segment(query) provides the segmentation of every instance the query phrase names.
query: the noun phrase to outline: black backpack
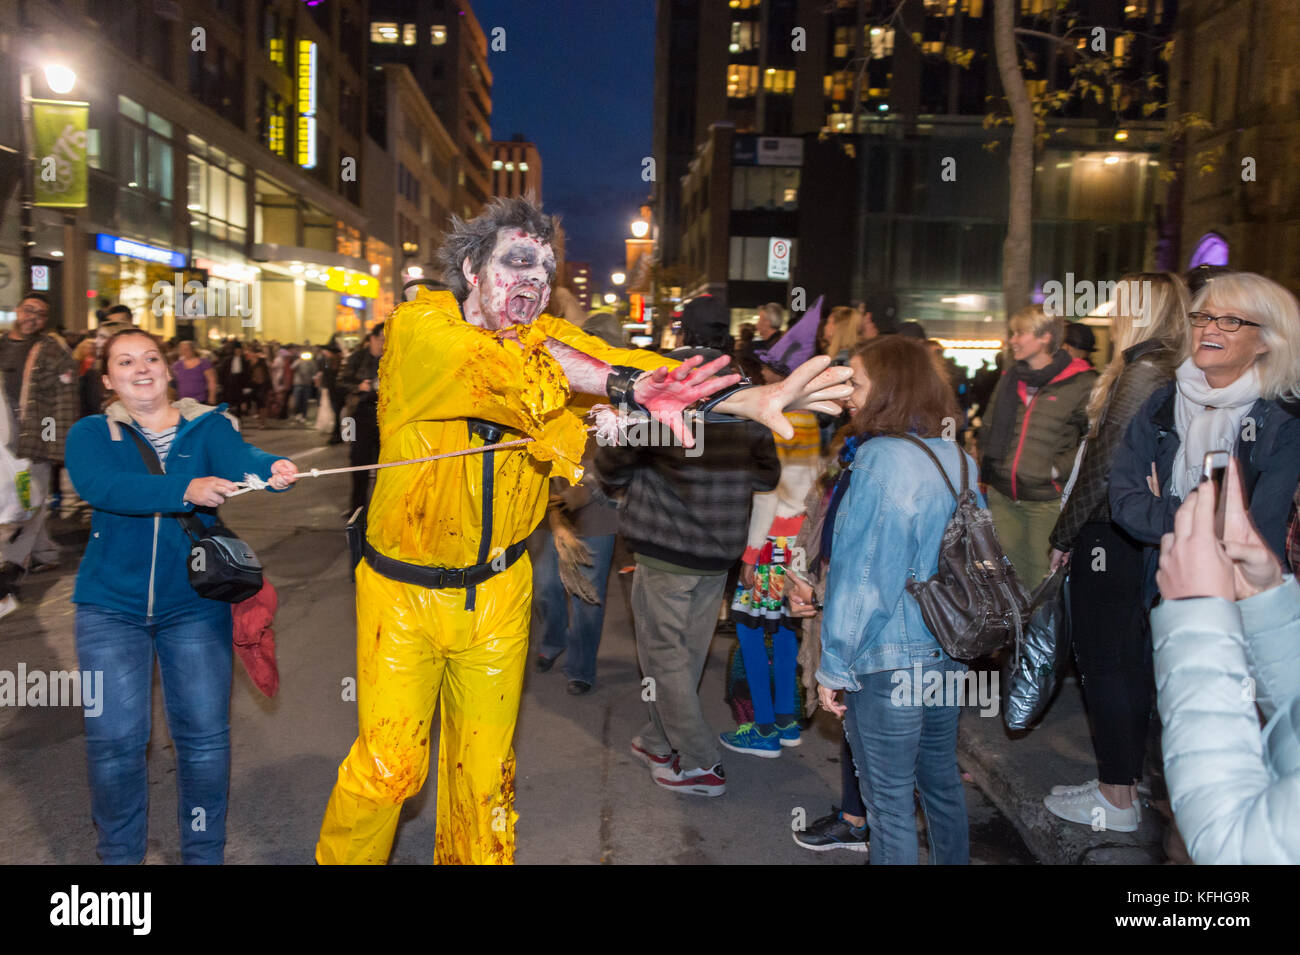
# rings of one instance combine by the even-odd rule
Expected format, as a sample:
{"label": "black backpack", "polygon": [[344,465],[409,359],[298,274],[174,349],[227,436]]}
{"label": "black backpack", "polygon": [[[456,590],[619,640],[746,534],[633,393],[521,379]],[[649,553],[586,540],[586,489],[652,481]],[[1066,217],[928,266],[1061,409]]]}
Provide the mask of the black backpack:
{"label": "black backpack", "polygon": [[944,531],[935,574],[927,581],[910,580],[905,587],[919,603],[924,621],[949,656],[959,660],[971,660],[992,653],[1014,639],[1018,645],[1029,614],[1029,600],[1011,562],[999,544],[990,511],[980,506],[975,493],[969,486],[967,455],[959,448],[962,490],[958,494],[936,454],[922,441],[911,434],[898,435],[922,449],[935,464],[956,501],[955,511]]}

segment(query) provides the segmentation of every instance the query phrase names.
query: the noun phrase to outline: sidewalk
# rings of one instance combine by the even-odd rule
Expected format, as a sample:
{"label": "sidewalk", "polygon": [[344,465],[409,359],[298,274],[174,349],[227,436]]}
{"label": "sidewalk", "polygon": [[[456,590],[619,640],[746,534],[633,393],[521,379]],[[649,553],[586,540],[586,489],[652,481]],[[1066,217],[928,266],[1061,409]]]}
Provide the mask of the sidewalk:
{"label": "sidewalk", "polygon": [[1055,784],[1077,784],[1096,777],[1097,770],[1081,692],[1074,674],[1069,676],[1039,724],[1027,732],[1008,732],[999,713],[983,719],[974,707],[964,711],[959,733],[958,754],[960,763],[999,810],[1012,820],[1032,853],[1044,864],[1162,864],[1166,858],[1161,843],[1166,825],[1163,818],[1144,794],[1139,829],[1133,833],[1099,831],[1060,819],[1045,808],[1043,798]]}

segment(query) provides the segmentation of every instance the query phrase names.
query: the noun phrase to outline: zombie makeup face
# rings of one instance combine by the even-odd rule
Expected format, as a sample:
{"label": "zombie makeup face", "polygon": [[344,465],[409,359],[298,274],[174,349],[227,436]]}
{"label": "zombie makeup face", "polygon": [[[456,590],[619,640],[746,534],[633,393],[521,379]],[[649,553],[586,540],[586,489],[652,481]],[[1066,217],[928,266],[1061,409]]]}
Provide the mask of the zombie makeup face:
{"label": "zombie makeup face", "polygon": [[542,313],[549,299],[551,282],[555,273],[555,255],[549,244],[518,228],[499,230],[496,244],[483,267],[477,275],[473,274],[468,257],[463,264],[463,270],[471,285],[471,292],[465,303],[466,317],[472,322],[494,330],[510,326],[530,324]]}

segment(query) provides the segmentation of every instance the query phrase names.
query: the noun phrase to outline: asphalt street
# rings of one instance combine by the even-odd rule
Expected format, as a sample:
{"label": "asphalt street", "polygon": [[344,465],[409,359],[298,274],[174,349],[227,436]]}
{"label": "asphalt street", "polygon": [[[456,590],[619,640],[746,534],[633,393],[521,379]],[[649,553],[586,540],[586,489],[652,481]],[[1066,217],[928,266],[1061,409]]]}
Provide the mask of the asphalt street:
{"label": "asphalt street", "polygon": [[[794,844],[791,824],[801,815],[812,822],[840,799],[839,724],[820,712],[801,745],[772,760],[727,754],[727,795],[714,799],[676,795],[657,788],[626,747],[645,716],[628,601],[631,577],[616,574],[626,555],[618,554],[611,583],[596,687],[588,696],[570,697],[560,665],[543,674],[529,666],[516,734],[518,864],[861,864],[863,855],[841,851],[814,854]],[[308,864],[335,773],[356,735],[355,704],[345,699],[345,684],[354,674],[354,603],[343,532],[348,476],[308,477],[290,494],[249,493],[225,504],[222,516],[256,550],[281,597],[276,626],[281,687],[275,700],[264,699],[237,664],[232,696],[233,763],[226,862],[240,864]],[[2,707],[0,711],[0,863],[95,863],[81,711],[72,707]],[[0,671],[75,669],[71,589],[89,525],[84,505],[67,503],[53,530],[64,550],[63,567],[22,581],[19,611],[0,621]],[[179,863],[174,756],[155,680],[150,761],[150,864]],[[967,781],[974,863],[1033,863],[1033,859],[1013,824]],[[391,863],[428,864],[432,857],[436,808],[433,774],[421,792],[405,804]],[[345,448],[328,448],[314,431],[289,426],[247,431],[246,438],[268,450],[294,457],[303,468],[346,465]],[[732,637],[716,636],[701,690],[706,715],[720,732],[733,726],[723,696],[723,673]]]}

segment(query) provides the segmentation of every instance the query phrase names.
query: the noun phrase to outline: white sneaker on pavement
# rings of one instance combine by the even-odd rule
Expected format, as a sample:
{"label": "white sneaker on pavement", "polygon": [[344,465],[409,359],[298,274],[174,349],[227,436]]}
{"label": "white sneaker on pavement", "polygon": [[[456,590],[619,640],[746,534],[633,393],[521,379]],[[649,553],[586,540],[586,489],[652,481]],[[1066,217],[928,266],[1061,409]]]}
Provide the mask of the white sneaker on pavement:
{"label": "white sneaker on pavement", "polygon": [[1098,831],[1110,831],[1128,833],[1136,831],[1140,820],[1140,811],[1137,801],[1129,809],[1119,809],[1108,803],[1097,789],[1089,789],[1067,794],[1049,795],[1044,798],[1044,805],[1055,815],[1067,821],[1089,826]]}
{"label": "white sneaker on pavement", "polygon": [[1084,783],[1075,785],[1057,785],[1052,787],[1050,791],[1050,795],[1068,795],[1089,790],[1096,789],[1099,784],[1099,780],[1095,778]]}

